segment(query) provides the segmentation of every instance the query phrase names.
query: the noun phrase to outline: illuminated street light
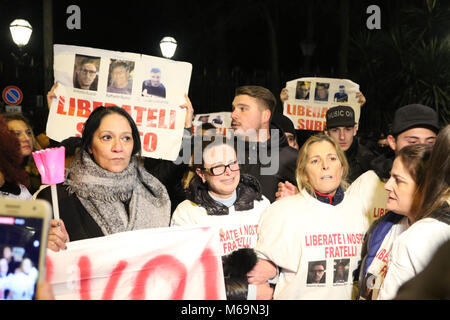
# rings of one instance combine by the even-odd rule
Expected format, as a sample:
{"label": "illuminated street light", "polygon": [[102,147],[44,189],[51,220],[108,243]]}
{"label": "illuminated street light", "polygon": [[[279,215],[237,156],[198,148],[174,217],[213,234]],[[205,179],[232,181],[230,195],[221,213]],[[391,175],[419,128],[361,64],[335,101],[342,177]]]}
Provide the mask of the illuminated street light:
{"label": "illuminated street light", "polygon": [[160,46],[162,54],[164,57],[169,59],[173,57],[177,47],[177,41],[172,37],[164,37],[160,42]]}
{"label": "illuminated street light", "polygon": [[32,27],[28,21],[21,19],[17,19],[10,23],[10,30],[14,43],[20,48],[28,44],[30,37],[32,33]]}

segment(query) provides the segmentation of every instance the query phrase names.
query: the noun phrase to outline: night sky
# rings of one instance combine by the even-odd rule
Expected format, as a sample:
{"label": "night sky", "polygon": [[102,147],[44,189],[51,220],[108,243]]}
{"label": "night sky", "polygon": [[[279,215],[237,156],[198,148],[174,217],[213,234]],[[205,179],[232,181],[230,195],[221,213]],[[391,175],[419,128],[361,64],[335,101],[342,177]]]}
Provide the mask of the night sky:
{"label": "night sky", "polygon": [[[177,0],[149,1],[128,0],[123,2],[53,0],[53,38],[55,44],[66,44],[160,56],[159,41],[166,35],[173,36],[179,43],[173,60],[189,62],[194,66],[189,94],[197,113],[227,110],[231,104],[234,88],[240,85],[251,84],[263,85],[271,89],[276,97],[287,81],[304,76],[337,77],[338,55],[341,38],[341,11],[342,0],[319,0],[315,1],[273,0],[181,1]],[[47,90],[43,82],[42,1],[34,0],[1,0],[0,39],[2,46],[0,57],[1,87],[14,83],[23,86],[26,96],[45,95]],[[349,0],[349,13],[345,18],[349,24],[350,39],[359,32],[366,31],[375,36],[388,30],[396,21],[399,10],[408,5],[422,5],[425,1],[421,0],[409,1],[364,1]],[[27,18],[33,26],[33,33],[29,44],[25,50],[33,57],[34,67],[25,67],[19,79],[15,79],[14,67],[15,63],[10,54],[18,49],[12,41],[8,26],[13,19],[19,17]],[[312,37],[316,47],[309,69],[305,72],[300,42],[306,39],[308,15],[308,3],[312,3]],[[365,11],[370,4],[377,4],[381,10],[381,30],[368,31],[366,25],[369,15]],[[81,8],[81,30],[70,30],[65,26],[70,14],[66,13],[67,7],[74,4]],[[350,52],[347,78],[357,82],[364,80],[354,70],[359,71],[359,57]],[[34,99],[29,99],[25,108],[33,108]],[[271,42],[276,48],[276,58],[271,50]],[[278,67],[277,77],[273,78],[274,66]],[[275,33],[270,33],[270,23]]]}

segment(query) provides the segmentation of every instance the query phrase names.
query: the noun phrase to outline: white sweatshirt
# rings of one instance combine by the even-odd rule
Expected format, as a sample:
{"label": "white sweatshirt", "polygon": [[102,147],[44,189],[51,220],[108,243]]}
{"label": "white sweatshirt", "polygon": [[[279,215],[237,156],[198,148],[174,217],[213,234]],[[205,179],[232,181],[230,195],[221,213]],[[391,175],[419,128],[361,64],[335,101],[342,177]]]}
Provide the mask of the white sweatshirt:
{"label": "white sweatshirt", "polygon": [[420,272],[427,266],[437,249],[450,238],[450,225],[433,218],[425,218],[415,223],[400,235],[393,245],[387,274],[380,291],[378,298],[380,300],[389,300],[395,298],[397,292],[401,285],[412,278]]}
{"label": "white sweatshirt", "polygon": [[[281,270],[274,294],[274,299],[351,299],[353,282],[352,273],[357,267],[361,252],[361,247],[364,234],[368,226],[361,201],[357,198],[346,194],[343,201],[335,206],[323,203],[309,195],[305,190],[296,195],[284,198],[271,204],[261,217],[257,244],[255,249],[259,257],[274,262]],[[313,275],[313,266],[316,262],[322,262],[325,270],[322,279],[323,283],[313,283],[308,274]],[[344,264],[346,276],[344,280],[337,278],[335,274],[338,264]]]}

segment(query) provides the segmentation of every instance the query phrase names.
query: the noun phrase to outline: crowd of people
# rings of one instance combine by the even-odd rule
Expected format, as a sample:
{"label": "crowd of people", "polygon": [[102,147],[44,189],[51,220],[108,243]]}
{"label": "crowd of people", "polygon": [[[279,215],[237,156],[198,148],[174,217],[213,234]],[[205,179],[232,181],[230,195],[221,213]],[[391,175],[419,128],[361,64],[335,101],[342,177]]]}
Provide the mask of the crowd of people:
{"label": "crowd of people", "polygon": [[[255,299],[393,299],[407,287],[411,296],[427,297],[423,292],[426,281],[417,281],[432,263],[445,263],[445,259],[433,257],[450,238],[449,150],[450,126],[441,127],[436,113],[432,108],[418,104],[403,106],[395,112],[391,131],[385,138],[390,151],[381,154],[364,144],[357,134],[358,127],[352,107],[338,105],[328,110],[326,115],[327,125],[324,132],[310,132],[302,138],[288,118],[275,112],[276,98],[268,89],[258,86],[243,86],[236,89],[231,112],[233,134],[231,138],[216,134],[214,127],[192,134],[193,106],[187,95],[185,104],[179,107],[186,110],[185,139],[195,150],[187,163],[141,158],[141,142],[137,126],[128,113],[119,107],[97,107],[90,115],[85,124],[81,138],[70,138],[61,142],[51,141],[50,146],[64,145],[69,147],[66,180],[57,186],[60,220],[52,219],[48,239],[48,248],[54,251],[65,250],[68,242],[141,229],[190,225],[206,225],[216,228],[223,240],[229,225],[258,225],[258,231],[245,246],[230,248],[223,253],[224,272],[228,298]],[[41,148],[27,119],[20,115],[0,115],[0,197],[44,199],[52,203],[50,188],[43,187],[30,153]],[[449,298],[450,292],[442,290],[440,295],[429,294],[429,298]],[[210,136],[201,145],[193,142],[203,135]],[[54,97],[55,85],[47,96],[49,105]],[[244,291],[236,296],[236,280]],[[365,104],[365,97],[358,92],[360,106]],[[284,89],[280,94],[281,101],[288,99]],[[239,274],[239,263],[245,266]]]}

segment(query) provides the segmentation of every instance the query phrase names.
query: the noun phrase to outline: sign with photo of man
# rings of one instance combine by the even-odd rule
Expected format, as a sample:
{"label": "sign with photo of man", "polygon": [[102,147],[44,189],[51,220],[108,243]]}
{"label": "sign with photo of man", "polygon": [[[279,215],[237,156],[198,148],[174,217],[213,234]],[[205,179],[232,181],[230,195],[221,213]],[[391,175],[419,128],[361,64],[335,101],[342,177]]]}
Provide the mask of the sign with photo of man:
{"label": "sign with photo of man", "polygon": [[115,105],[123,108],[132,116],[139,130],[141,136],[142,148],[141,152],[143,156],[174,161],[177,157],[182,140],[186,110],[179,107],[186,103],[185,96],[188,92],[192,68],[190,63],[175,61],[163,58],[132,53],[111,51],[85,47],[62,45],[54,45],[54,77],[58,85],[55,93],[57,97],[50,107],[49,117],[47,123],[47,134],[52,140],[60,141],[73,136],[81,136],[84,123],[92,111],[99,106],[111,106]]}
{"label": "sign with photo of man", "polygon": [[289,98],[284,102],[283,110],[283,114],[290,118],[294,125],[295,129],[300,130],[323,131],[326,125],[326,113],[328,109],[336,106],[343,105],[351,107],[355,112],[355,119],[358,123],[360,115],[360,105],[356,94],[359,92],[359,85],[347,79],[319,78],[307,77],[309,78],[301,78],[290,81],[286,83],[287,94]]}

